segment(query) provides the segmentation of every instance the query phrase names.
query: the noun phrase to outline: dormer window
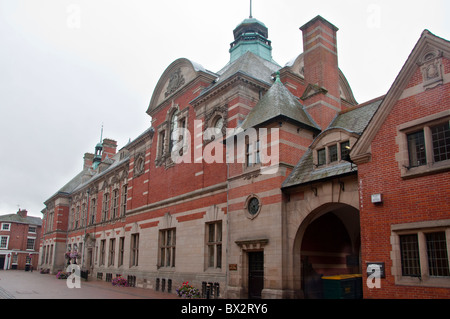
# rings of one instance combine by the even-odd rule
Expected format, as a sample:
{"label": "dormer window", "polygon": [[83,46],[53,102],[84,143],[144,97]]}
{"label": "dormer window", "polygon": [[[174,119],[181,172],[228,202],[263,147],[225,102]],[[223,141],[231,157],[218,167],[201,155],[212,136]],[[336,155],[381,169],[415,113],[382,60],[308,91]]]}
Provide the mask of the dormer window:
{"label": "dormer window", "polygon": [[315,152],[315,158],[314,163],[317,168],[328,165],[336,164],[342,161],[349,161],[348,155],[350,150],[350,141],[345,141],[343,142],[333,143],[329,144],[322,148],[317,149]]}

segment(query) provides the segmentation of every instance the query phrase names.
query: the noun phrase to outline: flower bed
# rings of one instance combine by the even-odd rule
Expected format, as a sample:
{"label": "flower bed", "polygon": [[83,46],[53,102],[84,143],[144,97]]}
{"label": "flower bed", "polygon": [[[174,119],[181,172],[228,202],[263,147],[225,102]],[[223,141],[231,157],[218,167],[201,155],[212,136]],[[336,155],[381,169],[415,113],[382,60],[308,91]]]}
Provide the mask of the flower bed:
{"label": "flower bed", "polygon": [[70,273],[61,271],[60,271],[56,274],[56,278],[59,279],[67,279],[70,275]]}
{"label": "flower bed", "polygon": [[200,298],[201,295],[199,290],[190,285],[189,286],[189,282],[183,282],[182,286],[180,288],[176,289],[177,295],[180,297],[188,299],[195,299]]}
{"label": "flower bed", "polygon": [[116,276],[112,281],[112,285],[115,286],[123,287],[127,287],[129,286],[127,280],[124,278],[120,276]]}

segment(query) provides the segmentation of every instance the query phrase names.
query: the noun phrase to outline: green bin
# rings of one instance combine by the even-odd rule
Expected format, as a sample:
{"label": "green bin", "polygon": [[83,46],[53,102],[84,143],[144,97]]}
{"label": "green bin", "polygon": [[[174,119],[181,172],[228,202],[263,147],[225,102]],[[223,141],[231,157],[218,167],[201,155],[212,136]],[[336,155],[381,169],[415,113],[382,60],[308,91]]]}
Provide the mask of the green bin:
{"label": "green bin", "polygon": [[323,295],[325,299],[362,299],[362,274],[354,274],[352,275],[342,275],[330,276],[322,277],[323,291]]}

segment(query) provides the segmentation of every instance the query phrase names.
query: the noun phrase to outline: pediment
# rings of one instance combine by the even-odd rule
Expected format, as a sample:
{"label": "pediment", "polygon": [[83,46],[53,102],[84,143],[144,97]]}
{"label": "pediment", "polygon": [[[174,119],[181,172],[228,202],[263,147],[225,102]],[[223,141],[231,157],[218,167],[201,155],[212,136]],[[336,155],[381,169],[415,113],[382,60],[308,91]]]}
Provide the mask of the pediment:
{"label": "pediment", "polygon": [[161,104],[172,97],[183,88],[198,76],[199,72],[207,72],[202,66],[184,58],[176,60],[164,71],[157,84],[154,90],[147,112],[149,115]]}

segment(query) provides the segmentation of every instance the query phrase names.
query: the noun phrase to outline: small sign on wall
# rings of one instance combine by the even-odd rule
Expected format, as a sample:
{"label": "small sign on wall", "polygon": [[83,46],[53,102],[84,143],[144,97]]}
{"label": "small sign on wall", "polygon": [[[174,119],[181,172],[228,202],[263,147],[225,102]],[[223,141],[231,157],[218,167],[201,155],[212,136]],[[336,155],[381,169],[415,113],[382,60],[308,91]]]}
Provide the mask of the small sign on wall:
{"label": "small sign on wall", "polygon": [[232,271],[237,271],[237,264],[229,264],[229,270]]}
{"label": "small sign on wall", "polygon": [[374,194],[372,195],[371,196],[371,200],[373,204],[379,204],[383,202],[382,194]]}

